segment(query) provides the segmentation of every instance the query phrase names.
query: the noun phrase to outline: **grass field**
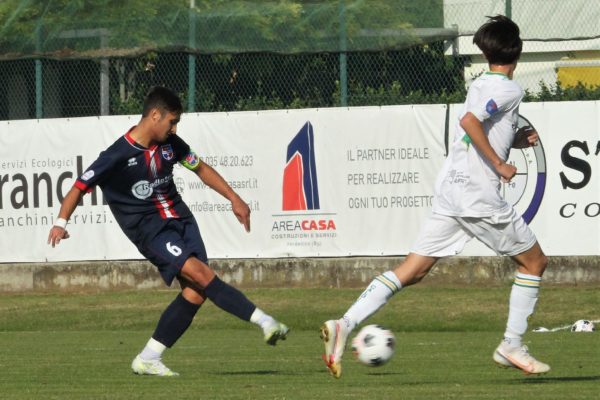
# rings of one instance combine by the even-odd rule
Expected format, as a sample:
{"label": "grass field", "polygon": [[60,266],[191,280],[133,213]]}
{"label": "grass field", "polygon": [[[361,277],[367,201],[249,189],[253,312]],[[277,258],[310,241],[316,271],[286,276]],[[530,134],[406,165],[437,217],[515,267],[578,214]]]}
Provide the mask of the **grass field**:
{"label": "grass field", "polygon": [[[360,289],[252,289],[244,292],[260,306],[291,326],[292,331],[288,340],[273,348],[263,344],[261,332],[255,326],[233,318],[210,304],[204,305],[189,331],[164,357],[165,364],[182,374],[174,379],[132,375],[129,363],[148,339],[161,312],[175,295],[174,291],[154,291],[52,294],[0,294],[0,399],[376,399],[598,399],[600,395],[600,332],[589,334],[564,332],[527,334],[525,339],[534,355],[552,366],[552,372],[540,377],[526,376],[515,370],[505,370],[494,366],[490,356],[501,337],[505,325],[509,287],[479,288],[444,288],[419,286],[403,291],[368,322],[386,325],[395,332],[398,344],[395,356],[388,365],[378,368],[365,367],[356,362],[349,351],[344,359],[344,374],[339,381],[328,376],[320,357],[322,348],[317,331],[321,322],[340,315],[360,293]],[[537,311],[530,322],[530,327],[563,325],[583,318],[600,319],[600,290],[592,287],[543,287]]]}

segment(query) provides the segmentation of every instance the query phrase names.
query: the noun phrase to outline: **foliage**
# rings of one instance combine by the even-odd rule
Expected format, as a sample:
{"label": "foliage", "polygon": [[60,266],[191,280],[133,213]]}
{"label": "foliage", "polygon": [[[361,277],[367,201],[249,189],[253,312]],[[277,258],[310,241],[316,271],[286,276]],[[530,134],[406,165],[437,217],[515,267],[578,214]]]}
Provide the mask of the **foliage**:
{"label": "foliage", "polygon": [[99,57],[108,52],[112,55],[139,54],[139,49],[162,51],[187,48],[200,53],[235,53],[269,51],[289,54],[302,52],[339,51],[341,45],[346,50],[384,49],[401,48],[420,42],[420,38],[412,31],[413,27],[442,27],[442,0],[426,0],[417,5],[383,0],[300,1],[296,0],[263,1],[233,0],[196,0],[192,9],[190,0],[174,0],[167,3],[160,0],[24,0],[4,0],[0,5],[0,55],[10,54],[28,56],[41,52],[58,57],[72,56]]}
{"label": "foliage", "polygon": [[533,102],[552,101],[573,101],[596,100],[600,100],[600,86],[589,86],[579,82],[576,86],[563,88],[558,80],[555,85],[548,85],[544,82],[540,80],[539,87],[539,91],[533,93],[527,90],[523,101]]}

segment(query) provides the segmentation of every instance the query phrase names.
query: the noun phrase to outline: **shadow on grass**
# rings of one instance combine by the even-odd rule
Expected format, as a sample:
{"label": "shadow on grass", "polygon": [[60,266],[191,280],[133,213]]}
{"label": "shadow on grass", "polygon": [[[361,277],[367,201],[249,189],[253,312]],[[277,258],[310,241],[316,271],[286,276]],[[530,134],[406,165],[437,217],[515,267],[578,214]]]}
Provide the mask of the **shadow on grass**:
{"label": "shadow on grass", "polygon": [[281,371],[269,370],[260,370],[256,371],[234,371],[214,372],[210,373],[213,375],[223,375],[227,376],[228,375],[232,376],[245,375],[255,375],[259,376],[264,375],[290,375],[287,373],[281,373]]}
{"label": "shadow on grass", "polygon": [[529,384],[536,383],[534,384],[545,383],[565,382],[592,381],[600,381],[600,376],[591,376],[569,377],[545,377],[534,377],[524,378],[518,381],[519,384],[525,383]]}
{"label": "shadow on grass", "polygon": [[373,376],[387,376],[402,375],[406,375],[399,372],[368,372],[370,373],[366,373],[366,375]]}

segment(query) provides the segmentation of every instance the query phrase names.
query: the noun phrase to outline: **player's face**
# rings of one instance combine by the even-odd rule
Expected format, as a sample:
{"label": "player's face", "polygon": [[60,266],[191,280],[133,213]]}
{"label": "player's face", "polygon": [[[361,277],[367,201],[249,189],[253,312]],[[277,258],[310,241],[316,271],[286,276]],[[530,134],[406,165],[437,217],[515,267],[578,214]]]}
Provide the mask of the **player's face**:
{"label": "player's face", "polygon": [[167,112],[161,116],[156,123],[155,138],[156,142],[162,142],[166,141],[169,135],[176,134],[177,126],[180,120],[180,114],[175,113],[171,112]]}

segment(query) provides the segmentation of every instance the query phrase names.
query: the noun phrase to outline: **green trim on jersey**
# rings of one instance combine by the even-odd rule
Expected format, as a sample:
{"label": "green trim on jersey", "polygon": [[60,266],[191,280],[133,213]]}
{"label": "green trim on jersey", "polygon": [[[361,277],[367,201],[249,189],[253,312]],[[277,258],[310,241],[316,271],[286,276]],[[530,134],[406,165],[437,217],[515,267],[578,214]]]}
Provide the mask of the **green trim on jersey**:
{"label": "green trim on jersey", "polygon": [[462,137],[461,141],[462,140],[467,146],[468,149],[472,142],[472,140],[468,134],[466,134]]}
{"label": "green trim on jersey", "polygon": [[507,79],[510,79],[506,74],[499,72],[488,71],[483,74],[488,75],[498,75],[502,76]]}

